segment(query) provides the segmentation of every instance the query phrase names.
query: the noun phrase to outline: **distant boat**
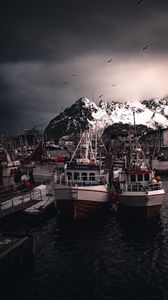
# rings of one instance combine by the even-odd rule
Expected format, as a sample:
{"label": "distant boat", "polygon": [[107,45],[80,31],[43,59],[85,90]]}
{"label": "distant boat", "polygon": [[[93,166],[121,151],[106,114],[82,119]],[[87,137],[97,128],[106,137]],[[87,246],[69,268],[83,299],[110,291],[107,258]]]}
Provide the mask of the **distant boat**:
{"label": "distant boat", "polygon": [[33,153],[29,156],[28,161],[30,162],[34,162],[33,176],[36,183],[45,183],[52,180],[53,177],[55,172],[55,169],[63,169],[65,161],[70,158],[70,156],[69,152],[54,143],[54,142],[50,141],[46,142],[45,139],[41,139],[35,149]]}
{"label": "distant boat", "polygon": [[95,137],[94,144],[89,130],[83,133],[70,161],[65,164],[64,171],[63,173],[57,174],[56,182],[54,190],[55,192],[55,198],[56,204],[62,216],[73,219],[73,220],[82,219],[92,215],[99,210],[99,211],[103,210],[109,202],[109,197],[110,193],[109,188],[109,172],[105,168],[100,158],[97,157],[97,137]]}
{"label": "distant boat", "polygon": [[135,142],[130,140],[130,149],[126,159],[125,168],[126,169],[121,172],[120,177],[118,189],[118,193],[119,207],[121,211],[125,213],[126,216],[138,217],[142,217],[149,218],[158,215],[164,199],[165,194],[165,190],[163,188],[162,183],[159,176],[155,176],[155,172],[150,168],[145,158],[141,147],[136,138]]}
{"label": "distant boat", "polygon": [[[17,190],[30,188],[31,183],[33,183],[29,181],[33,181],[33,166],[28,164],[25,165],[21,164],[20,160],[12,160],[7,150],[3,147],[1,147],[0,150],[0,201],[1,201],[5,195],[5,197],[12,193],[17,191]],[[29,183],[29,188],[28,186]]]}
{"label": "distant boat", "polygon": [[167,175],[168,173],[168,157],[163,154],[165,153],[160,153],[162,154],[159,154],[157,158],[155,158],[151,159],[151,163],[153,170],[156,170],[154,171],[158,174],[163,174]]}
{"label": "distant boat", "polygon": [[12,184],[14,183],[14,179],[16,174],[19,167],[21,167],[21,163],[20,160],[12,160],[8,152],[5,148],[1,147],[0,150],[0,181],[1,181],[0,185],[7,185]]}
{"label": "distant boat", "polygon": [[15,149],[15,157],[21,161],[23,161],[29,158],[34,151],[35,150],[35,146],[31,145],[33,146],[29,146],[26,145],[22,146],[21,148],[21,146]]}

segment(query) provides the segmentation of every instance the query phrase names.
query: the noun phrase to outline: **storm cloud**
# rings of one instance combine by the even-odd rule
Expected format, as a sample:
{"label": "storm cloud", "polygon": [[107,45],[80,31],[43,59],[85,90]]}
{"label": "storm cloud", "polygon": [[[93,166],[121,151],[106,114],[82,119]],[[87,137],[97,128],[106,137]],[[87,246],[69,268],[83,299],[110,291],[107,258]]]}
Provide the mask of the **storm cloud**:
{"label": "storm cloud", "polygon": [[[168,71],[168,3],[163,0],[145,0],[139,5],[135,5],[137,1],[130,0],[118,1],[107,1],[101,4],[94,1],[66,1],[47,1],[40,3],[40,1],[19,1],[7,1],[1,6],[0,17],[0,131],[16,132],[25,128],[30,128],[37,124],[44,126],[54,117],[79,98],[84,96],[98,102],[99,95],[103,95],[104,100],[124,101],[139,100],[143,98],[157,97],[164,97],[168,92],[166,80]],[[143,49],[147,45],[145,51]]]}

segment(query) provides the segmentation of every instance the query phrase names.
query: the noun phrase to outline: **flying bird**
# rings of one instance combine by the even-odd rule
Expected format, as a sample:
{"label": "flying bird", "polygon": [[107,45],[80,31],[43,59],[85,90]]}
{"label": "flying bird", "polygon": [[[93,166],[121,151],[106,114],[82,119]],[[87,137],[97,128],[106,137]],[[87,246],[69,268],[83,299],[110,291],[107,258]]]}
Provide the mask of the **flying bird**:
{"label": "flying bird", "polygon": [[68,82],[66,81],[64,81],[64,84],[68,84]]}
{"label": "flying bird", "polygon": [[78,76],[76,74],[72,74],[72,76]]}
{"label": "flying bird", "polygon": [[109,61],[105,61],[108,63],[112,61],[112,59],[107,60]]}
{"label": "flying bird", "polygon": [[150,45],[146,45],[143,47],[143,51],[147,49],[149,46]]}
{"label": "flying bird", "polygon": [[112,86],[115,87],[117,85],[113,84]]}
{"label": "flying bird", "polygon": [[103,97],[103,95],[100,95],[99,98]]}
{"label": "flying bird", "polygon": [[140,0],[134,4],[136,5],[135,6],[142,4],[144,1],[145,0]]}

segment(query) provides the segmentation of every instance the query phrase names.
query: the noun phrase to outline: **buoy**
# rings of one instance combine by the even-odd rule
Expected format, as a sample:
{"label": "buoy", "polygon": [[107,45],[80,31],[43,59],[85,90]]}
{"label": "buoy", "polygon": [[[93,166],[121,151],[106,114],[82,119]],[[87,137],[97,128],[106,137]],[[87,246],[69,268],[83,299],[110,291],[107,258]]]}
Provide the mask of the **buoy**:
{"label": "buoy", "polygon": [[160,176],[156,176],[155,178],[158,182],[162,180],[161,179]]}
{"label": "buoy", "polygon": [[30,188],[31,185],[29,181],[27,181],[26,180],[25,185],[26,188]]}
{"label": "buoy", "polygon": [[156,183],[157,182],[156,178],[153,178],[151,181],[151,183]]}

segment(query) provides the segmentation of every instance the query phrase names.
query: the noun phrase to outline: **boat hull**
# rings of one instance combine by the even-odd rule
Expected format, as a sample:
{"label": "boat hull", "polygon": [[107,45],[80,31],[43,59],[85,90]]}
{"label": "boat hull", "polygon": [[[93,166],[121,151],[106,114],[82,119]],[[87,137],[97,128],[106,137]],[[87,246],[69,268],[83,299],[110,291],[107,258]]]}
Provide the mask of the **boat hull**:
{"label": "boat hull", "polygon": [[119,210],[125,214],[125,216],[130,216],[138,218],[144,217],[145,218],[150,218],[159,215],[161,209],[165,194],[164,190],[161,190],[157,191],[153,191],[146,193],[134,193],[124,192],[119,195]]}
{"label": "boat hull", "polygon": [[67,218],[76,220],[79,219],[83,219],[99,212],[102,212],[109,202],[109,194],[107,190],[104,186],[99,186],[101,187],[62,187],[55,189],[55,194],[56,204],[62,216]]}

